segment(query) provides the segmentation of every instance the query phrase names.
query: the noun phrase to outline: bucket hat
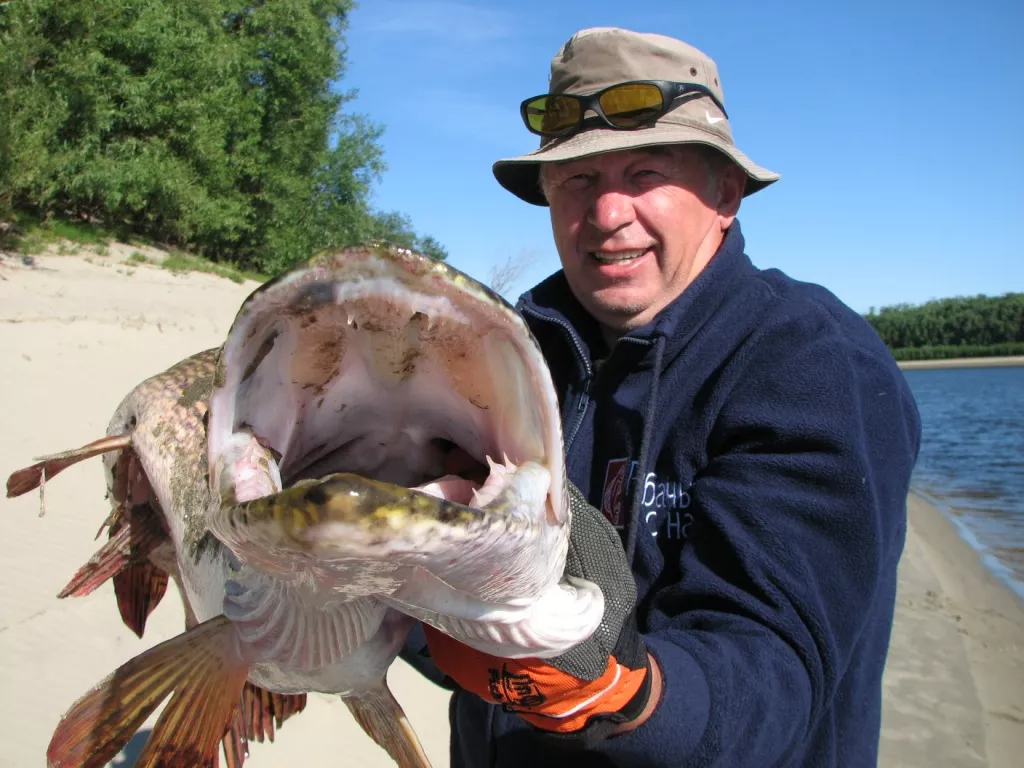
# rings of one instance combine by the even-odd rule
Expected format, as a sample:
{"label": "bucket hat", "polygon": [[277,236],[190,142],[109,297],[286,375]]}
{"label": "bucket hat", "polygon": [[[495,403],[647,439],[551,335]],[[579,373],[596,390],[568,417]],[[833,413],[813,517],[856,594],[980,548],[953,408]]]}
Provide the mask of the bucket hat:
{"label": "bucket hat", "polygon": [[[683,97],[654,123],[638,129],[621,130],[602,125],[587,127],[565,138],[542,137],[539,149],[520,156],[497,160],[491,168],[498,183],[524,201],[541,206],[548,205],[539,184],[539,170],[542,163],[560,162],[607,152],[659,145],[694,143],[709,145],[725,154],[747,174],[744,197],[760,190],[779,179],[780,175],[756,164],[735,146],[728,117],[709,96],[694,92]],[[713,60],[695,47],[671,37],[610,27],[596,27],[576,32],[559,50],[552,60],[548,93],[585,95],[595,93],[613,84],[642,80],[659,80],[694,83],[709,89],[723,106],[725,101],[717,66]]]}

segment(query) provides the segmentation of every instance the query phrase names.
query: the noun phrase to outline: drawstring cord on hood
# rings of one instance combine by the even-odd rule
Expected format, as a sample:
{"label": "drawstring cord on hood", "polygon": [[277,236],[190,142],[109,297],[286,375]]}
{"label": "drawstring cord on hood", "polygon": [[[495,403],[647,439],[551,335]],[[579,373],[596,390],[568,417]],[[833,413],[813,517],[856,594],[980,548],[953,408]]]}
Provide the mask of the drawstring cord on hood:
{"label": "drawstring cord on hood", "polygon": [[642,479],[646,469],[649,445],[652,435],[656,407],[658,402],[658,393],[662,367],[662,363],[666,340],[665,336],[658,336],[655,345],[655,354],[653,378],[649,393],[649,398],[645,415],[638,469],[641,474],[639,481],[634,484],[634,489],[628,521],[628,534],[626,548],[627,562],[632,569],[636,547],[638,531],[638,521],[644,486]]}

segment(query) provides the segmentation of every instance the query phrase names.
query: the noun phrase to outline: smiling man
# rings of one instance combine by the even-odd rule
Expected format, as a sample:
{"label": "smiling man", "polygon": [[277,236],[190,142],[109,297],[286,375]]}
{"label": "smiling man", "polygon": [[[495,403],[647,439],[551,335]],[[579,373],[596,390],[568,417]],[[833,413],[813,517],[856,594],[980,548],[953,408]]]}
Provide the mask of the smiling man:
{"label": "smiling man", "polygon": [[568,572],[596,581],[606,594],[605,622],[590,640],[558,659],[509,661],[481,655],[430,629],[403,656],[452,690],[452,766],[869,766],[877,764],[882,678],[893,617],[898,563],[904,542],[907,492],[920,441],[919,413],[897,365],[868,324],[825,289],[751,263],[737,217],[742,200],[779,179],[736,149],[715,62],[675,38],[600,27],[574,34],[552,60],[549,92],[525,100],[520,108],[526,128],[541,137],[539,150],[494,164],[498,183],[529,204],[547,205],[562,269],[522,297],[519,307],[545,352],[561,399],[573,514]]}
{"label": "smiling man", "polygon": [[725,164],[698,143],[645,148],[594,155],[542,168],[540,183],[550,207],[555,240],[568,284],[579,303],[600,323],[609,345],[620,335],[649,323],[684,291],[715,255],[738,210],[745,186],[745,176],[738,166]]}

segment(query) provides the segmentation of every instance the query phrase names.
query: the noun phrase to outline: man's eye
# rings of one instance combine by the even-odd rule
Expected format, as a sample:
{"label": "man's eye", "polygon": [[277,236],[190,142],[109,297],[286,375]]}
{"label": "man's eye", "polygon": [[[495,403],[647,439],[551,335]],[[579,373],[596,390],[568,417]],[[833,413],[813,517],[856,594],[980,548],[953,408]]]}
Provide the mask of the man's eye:
{"label": "man's eye", "polygon": [[664,175],[659,171],[654,169],[639,169],[634,172],[635,177],[641,180],[659,178]]}
{"label": "man's eye", "polygon": [[567,177],[563,183],[564,187],[575,190],[582,189],[589,185],[590,181],[590,176],[583,174],[578,174]]}

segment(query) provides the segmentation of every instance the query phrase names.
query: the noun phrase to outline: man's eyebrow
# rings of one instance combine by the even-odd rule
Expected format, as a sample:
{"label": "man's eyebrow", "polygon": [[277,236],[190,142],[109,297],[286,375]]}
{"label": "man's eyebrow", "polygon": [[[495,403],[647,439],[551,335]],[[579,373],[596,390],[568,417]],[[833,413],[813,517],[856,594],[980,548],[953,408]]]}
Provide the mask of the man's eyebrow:
{"label": "man's eyebrow", "polygon": [[[551,163],[546,166],[545,175],[549,181],[560,181],[579,172],[579,167],[584,164],[587,158],[578,158],[567,161]],[[643,147],[636,147],[629,150],[635,155],[663,158],[673,161],[679,159],[678,145],[654,145]]]}

